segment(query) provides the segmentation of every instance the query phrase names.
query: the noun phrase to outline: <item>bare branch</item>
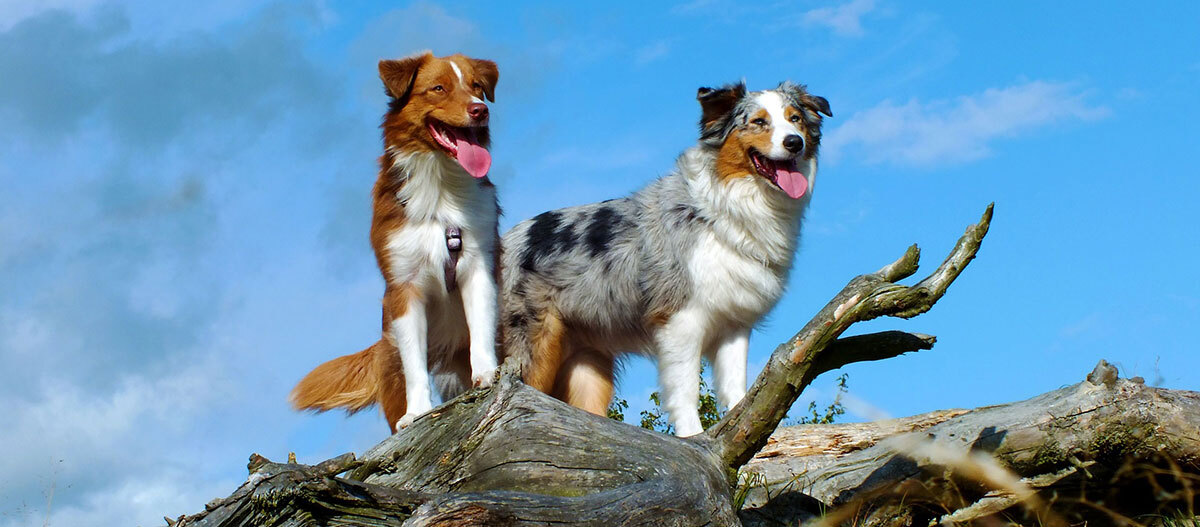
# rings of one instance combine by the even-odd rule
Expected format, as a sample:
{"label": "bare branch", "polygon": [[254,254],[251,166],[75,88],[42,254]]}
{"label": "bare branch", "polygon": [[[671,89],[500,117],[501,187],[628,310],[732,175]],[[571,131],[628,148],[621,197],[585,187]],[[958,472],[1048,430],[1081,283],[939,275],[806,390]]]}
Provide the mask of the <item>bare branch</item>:
{"label": "bare branch", "polygon": [[735,471],[759,451],[805,387],[821,373],[861,360],[877,360],[933,346],[932,337],[903,334],[887,337],[875,335],[837,341],[838,337],[853,324],[886,315],[907,318],[928,311],[976,254],[990,224],[993,206],[989,204],[979,223],[969,227],[946,259],[933,273],[913,286],[898,285],[893,282],[916,273],[920,250],[912,245],[901,258],[874,273],[854,278],[794,337],[777,348],[744,399],[705,434],[729,470]]}
{"label": "bare branch", "polygon": [[339,525],[570,525],[607,526],[678,525],[683,526],[732,525],[738,522],[737,506],[730,491],[730,475],[764,445],[798,395],[818,375],[854,362],[878,360],[933,347],[933,336],[894,331],[839,338],[852,324],[880,316],[913,316],[930,309],[976,253],[990,220],[990,206],[981,223],[969,229],[946,261],[928,277],[911,287],[894,283],[916,273],[920,252],[912,245],[902,257],[876,272],[856,277],[787,343],[780,345],[742,403],[704,435],[682,439],[620,423],[573,408],[522,383],[517,363],[506,363],[492,387],[470,391],[438,407],[356,459],[349,454],[312,466],[293,462],[275,463],[259,455],[251,457],[249,479],[228,498],[212,501],[202,513],[180,519],[174,527],[320,524]]}
{"label": "bare branch", "polygon": [[936,342],[935,336],[897,331],[886,331],[876,333],[840,338],[832,343],[817,358],[812,370],[822,373],[838,369],[850,363],[882,360],[895,357],[904,353],[931,349]]}

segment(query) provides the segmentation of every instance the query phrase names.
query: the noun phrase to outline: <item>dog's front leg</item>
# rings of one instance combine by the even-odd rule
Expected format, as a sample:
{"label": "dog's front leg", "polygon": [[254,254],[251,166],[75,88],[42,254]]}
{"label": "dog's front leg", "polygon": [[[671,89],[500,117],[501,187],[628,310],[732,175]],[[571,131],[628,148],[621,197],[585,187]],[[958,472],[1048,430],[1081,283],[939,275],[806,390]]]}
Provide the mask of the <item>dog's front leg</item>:
{"label": "dog's front leg", "polygon": [[432,403],[427,355],[427,315],[424,302],[416,295],[411,295],[407,300],[403,314],[392,321],[390,331],[391,336],[395,343],[401,358],[405,383],[407,405],[405,414],[395,423],[396,429],[405,428],[421,415],[432,409]]}
{"label": "dog's front leg", "polygon": [[713,362],[714,383],[720,403],[727,409],[731,409],[742,399],[746,392],[746,369],[750,329],[738,330],[728,335],[718,344]]}
{"label": "dog's front leg", "polygon": [[699,380],[705,326],[700,315],[692,312],[682,311],[674,315],[655,336],[658,354],[659,385],[662,391],[661,402],[667,411],[676,435],[682,437],[694,435],[703,431],[698,414]]}
{"label": "dog's front leg", "polygon": [[468,267],[468,272],[461,278],[462,298],[469,334],[471,380],[473,387],[486,387],[492,384],[497,366],[497,359],[495,351],[497,310],[497,288],[491,271],[482,261]]}

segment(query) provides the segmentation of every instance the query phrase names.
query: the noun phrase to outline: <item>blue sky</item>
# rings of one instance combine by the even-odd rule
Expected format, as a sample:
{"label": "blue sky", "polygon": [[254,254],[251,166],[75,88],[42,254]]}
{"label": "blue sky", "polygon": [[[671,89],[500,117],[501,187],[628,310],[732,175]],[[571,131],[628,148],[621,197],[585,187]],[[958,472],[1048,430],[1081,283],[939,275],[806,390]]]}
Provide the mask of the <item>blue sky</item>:
{"label": "blue sky", "polygon": [[[544,210],[620,196],[669,171],[677,154],[696,140],[695,89],[744,79],[757,90],[791,78],[830,100],[835,118],[827,119],[821,171],[787,295],[751,340],[751,374],[852,276],[876,269],[918,242],[931,268],[991,200],[997,215],[979,257],[932,312],[913,320],[875,320],[855,332],[897,328],[936,334],[936,350],[849,368],[852,419],[1006,402],[1079,381],[1100,357],[1163,387],[1200,388],[1200,359],[1190,338],[1200,322],[1199,239],[1194,219],[1200,180],[1195,158],[1200,139],[1200,6],[1184,3],[1130,7],[1125,3],[901,3],[879,0],[758,4],[713,0],[674,5],[610,3],[595,11],[571,4],[508,6],[493,2],[395,4],[219,1],[181,5],[133,0],[20,0],[0,5],[0,358],[0,452],[0,525],[158,525],[162,516],[191,513],[241,483],[251,451],[280,459],[293,450],[307,463],[371,446],[387,432],[377,412],[312,416],[290,412],[284,398],[294,382],[317,363],[376,340],[382,285],[367,241],[368,199],[380,146],[377,125],[385,103],[376,75],[375,61],[424,49],[494,59],[502,72],[493,111],[494,175],[505,211],[502,228]],[[635,416],[654,387],[652,364],[631,360],[620,387]],[[832,375],[818,380],[793,414],[814,397],[824,405],[832,391]]]}

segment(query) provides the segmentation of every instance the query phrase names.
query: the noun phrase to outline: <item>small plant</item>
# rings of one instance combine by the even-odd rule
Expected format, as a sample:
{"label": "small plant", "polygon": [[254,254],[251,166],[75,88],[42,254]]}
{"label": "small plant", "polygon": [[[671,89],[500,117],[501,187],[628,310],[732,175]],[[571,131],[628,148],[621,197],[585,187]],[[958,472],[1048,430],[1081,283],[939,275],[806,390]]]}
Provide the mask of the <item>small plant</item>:
{"label": "small plant", "polygon": [[640,426],[645,429],[654,430],[669,434],[674,432],[673,425],[670,424],[661,407],[660,396],[658,391],[651,393],[649,399],[654,404],[654,408],[650,410],[645,410],[640,413],[641,417]]}
{"label": "small plant", "polygon": [[[848,374],[842,374],[836,381],[837,393],[832,403],[824,409],[823,413],[818,413],[816,401],[811,402],[808,408],[809,415],[795,420],[790,424],[830,424],[846,412],[841,398],[848,392]],[[707,429],[718,422],[727,410],[720,407],[716,395],[704,380],[702,370],[700,382],[699,411],[702,428]],[[652,409],[640,412],[641,419],[639,425],[643,428],[671,434],[675,431],[661,406],[660,392],[654,391],[648,398],[654,405]],[[607,417],[620,421],[625,421],[625,412],[630,407],[626,399],[614,398],[607,410]]]}
{"label": "small plant", "polygon": [[[703,372],[702,370],[700,382],[699,410],[701,426],[706,429],[717,423],[724,414],[726,409],[722,409],[719,405],[716,395],[703,379]],[[655,405],[652,410],[641,411],[640,427],[669,434],[674,433],[674,428],[669,422],[661,405],[660,394],[656,391],[651,394],[649,399]]]}
{"label": "small plant", "polygon": [[736,510],[741,510],[744,506],[750,491],[755,487],[762,487],[767,491],[767,481],[764,474],[756,472],[743,472],[738,473],[738,480],[734,490],[734,506]]}
{"label": "small plant", "polygon": [[628,402],[623,399],[615,398],[608,407],[606,414],[608,418],[619,421],[624,421],[625,417],[624,412],[629,407]]}
{"label": "small plant", "polygon": [[846,411],[842,402],[843,395],[847,393],[848,387],[848,374],[843,374],[838,377],[836,382],[837,390],[834,400],[829,406],[825,408],[823,414],[818,413],[817,408],[817,402],[810,402],[808,409],[810,416],[802,417],[795,421],[795,424],[831,424]]}

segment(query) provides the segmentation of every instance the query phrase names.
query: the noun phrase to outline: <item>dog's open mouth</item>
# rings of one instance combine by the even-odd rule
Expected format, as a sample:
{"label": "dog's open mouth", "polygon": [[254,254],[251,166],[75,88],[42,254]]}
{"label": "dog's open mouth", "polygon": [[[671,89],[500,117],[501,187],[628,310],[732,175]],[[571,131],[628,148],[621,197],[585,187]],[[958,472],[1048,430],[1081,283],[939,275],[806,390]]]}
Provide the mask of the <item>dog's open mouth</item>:
{"label": "dog's open mouth", "polygon": [[783,160],[772,160],[753,149],[749,151],[749,156],[758,173],[773,183],[793,199],[799,199],[807,192],[808,182],[804,174],[798,171],[795,159]]}
{"label": "dog's open mouth", "polygon": [[486,127],[454,127],[438,121],[432,120],[427,124],[434,140],[471,175],[476,178],[481,178],[487,175],[491,164],[491,157],[489,152],[481,143]]}

